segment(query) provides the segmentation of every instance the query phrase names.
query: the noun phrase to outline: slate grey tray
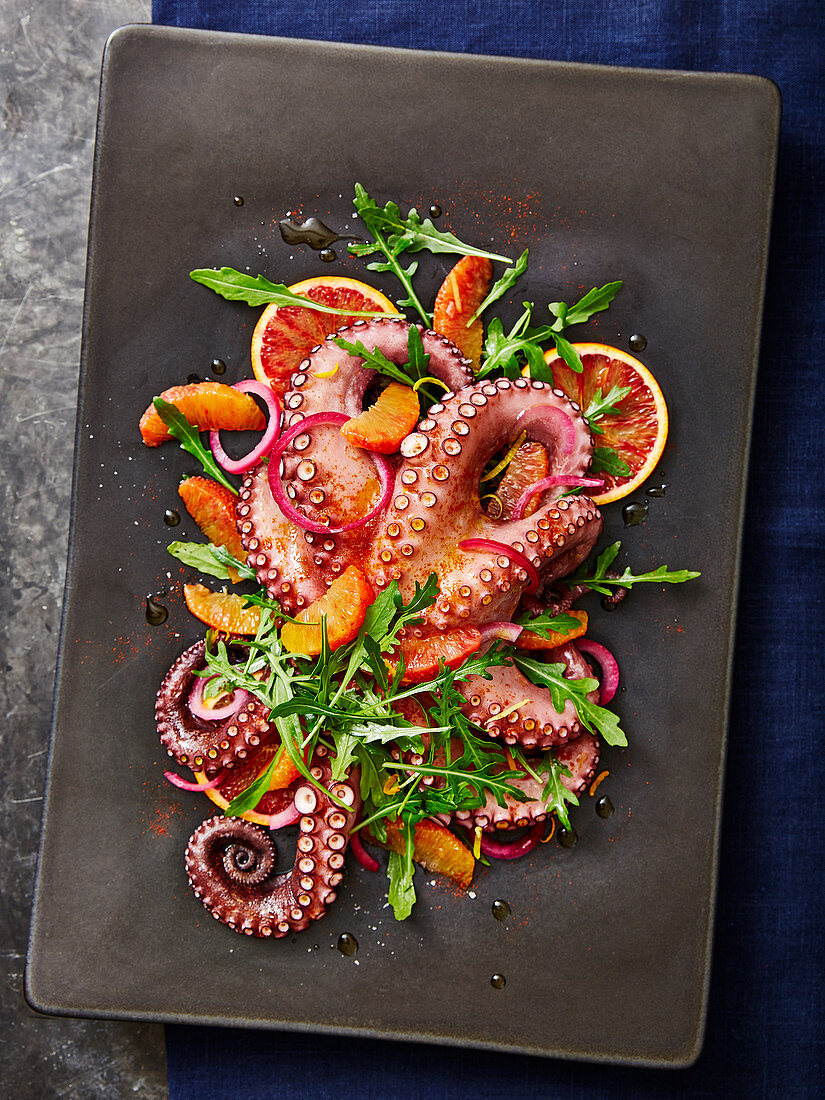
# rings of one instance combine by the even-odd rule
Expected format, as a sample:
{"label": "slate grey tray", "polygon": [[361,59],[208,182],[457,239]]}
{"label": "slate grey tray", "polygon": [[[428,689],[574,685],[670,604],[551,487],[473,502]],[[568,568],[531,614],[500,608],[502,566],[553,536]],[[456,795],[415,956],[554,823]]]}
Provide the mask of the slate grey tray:
{"label": "slate grey tray", "polygon": [[[754,76],[646,71],[327,44],[132,26],[114,34],[105,53],[93,192],[71,540],[44,832],[27,976],[27,997],[41,1012],[309,1029],[636,1063],[686,1065],[700,1052],[708,978],[739,547],[779,111],[776,87]],[[348,873],[329,917],[296,938],[275,942],[243,939],[210,919],[188,889],[183,868],[185,841],[210,807],[166,784],[152,716],[155,690],[172,660],[201,633],[181,602],[179,581],[192,576],[164,552],[171,538],[198,537],[191,523],[167,529],[163,510],[177,507],[176,485],[194,463],[174,445],[149,452],[139,441],[136,421],[153,395],[224,359],[229,382],[249,374],[249,343],[257,312],[220,300],[187,278],[192,267],[232,265],[288,284],[320,272],[374,278],[340,246],[335,265],[281,241],[276,222],[290,210],[353,229],[351,196],[357,180],[382,201],[444,209],[441,227],[514,256],[529,245],[531,270],[505,313],[515,319],[521,301],[572,300],[582,289],[620,277],[626,285],[609,312],[580,330],[581,336],[625,347],[632,332],[648,338],[644,360],[663,385],[672,413],[670,439],[653,484],[667,484],[664,497],[634,497],[650,506],[645,524],[623,528],[620,505],[608,506],[604,543],[623,538],[622,560],[639,571],[662,563],[702,570],[702,579],[686,586],[637,589],[612,617],[591,602],[592,634],[620,656],[624,688],[617,700],[631,747],[605,756],[613,816],[602,821],[587,796],[575,816],[578,846],[544,845],[520,863],[479,868],[471,895],[462,896],[418,871],[419,906],[405,924],[391,920],[381,879],[348,860]],[[453,260],[424,256],[417,284],[429,302]],[[147,624],[144,599],[154,592],[170,610],[163,626]],[[345,930],[360,941],[357,955],[345,958],[335,947]],[[491,903],[501,897],[513,908],[505,924],[492,919]]]}

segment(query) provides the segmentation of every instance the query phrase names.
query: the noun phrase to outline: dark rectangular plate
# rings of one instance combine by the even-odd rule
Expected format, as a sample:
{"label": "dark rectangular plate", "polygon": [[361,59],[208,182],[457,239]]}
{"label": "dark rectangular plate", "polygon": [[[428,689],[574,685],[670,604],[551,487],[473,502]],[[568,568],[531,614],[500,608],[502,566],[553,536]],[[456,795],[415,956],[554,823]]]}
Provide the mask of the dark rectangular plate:
{"label": "dark rectangular plate", "polygon": [[[136,27],[117,31],[106,50],[94,181],[71,544],[46,815],[27,979],[30,1002],[44,1012],[311,1029],[651,1064],[688,1064],[700,1050],[708,975],[739,546],[779,108],[775,86],[749,76],[630,70]],[[241,938],[210,919],[187,887],[182,859],[189,832],[208,814],[203,799],[168,787],[152,718],[155,690],[174,657],[201,633],[181,602],[179,580],[189,575],[163,549],[172,538],[197,536],[192,524],[163,526],[179,477],[195,464],[176,446],[149,451],[139,443],[137,419],[153,395],[224,358],[229,382],[247,375],[254,311],[221,300],[188,279],[190,268],[228,264],[289,284],[319,271],[373,278],[341,246],[335,266],[281,242],[276,222],[292,209],[342,227],[352,224],[351,188],[357,179],[382,201],[444,209],[442,227],[514,256],[529,245],[531,269],[513,304],[575,298],[581,289],[621,277],[625,286],[610,310],[575,336],[625,346],[632,332],[647,336],[645,361],[661,382],[672,412],[671,434],[656,480],[668,484],[643,525],[623,529],[620,505],[608,506],[606,539],[623,538],[622,560],[641,570],[663,563],[703,571],[690,586],[638,589],[611,618],[593,604],[592,634],[620,655],[624,690],[617,700],[631,747],[605,755],[615,815],[602,821],[588,796],[574,818],[581,841],[570,851],[551,843],[521,862],[480,869],[466,897],[418,871],[420,902],[411,920],[396,924],[385,907],[385,884],[350,861],[339,899],[325,920],[294,939],[272,942]],[[428,301],[454,260],[424,255],[419,286]],[[160,628],[146,624],[144,598],[165,586],[170,615]],[[334,949],[344,930],[361,943],[352,959]],[[490,904],[501,897],[513,908],[506,924],[493,920]],[[504,990],[490,986],[494,971],[507,977]]]}

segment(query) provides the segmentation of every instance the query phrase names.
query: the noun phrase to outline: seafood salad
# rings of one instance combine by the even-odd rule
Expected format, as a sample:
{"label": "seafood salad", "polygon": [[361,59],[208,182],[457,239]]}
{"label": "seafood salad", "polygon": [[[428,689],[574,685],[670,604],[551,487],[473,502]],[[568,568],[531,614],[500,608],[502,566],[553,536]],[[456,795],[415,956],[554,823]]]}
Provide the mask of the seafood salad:
{"label": "seafood salad", "polygon": [[[528,272],[528,251],[513,259],[467,245],[428,216],[378,203],[358,184],[354,200],[361,236],[348,251],[402,287],[397,302],[362,279],[324,274],[289,287],[225,267],[192,271],[192,279],[227,298],[263,309],[251,343],[252,376],[231,386],[217,380],[174,385],[152,400],[139,425],[148,447],[175,439],[203,468],[178,486],[183,503],[206,540],[171,543],[169,552],[201,574],[238,587],[221,591],[195,580],[183,586],[186,605],[201,625],[200,638],[178,656],[159,688],[155,707],[159,740],[178,770],[165,773],[172,784],[211,799],[211,814],[189,840],[184,863],[194,893],[217,920],[246,935],[281,937],[304,929],[335,901],[348,850],[367,869],[387,868],[387,897],[398,919],[408,918],[415,904],[417,864],[467,889],[479,862],[523,857],[543,841],[575,842],[574,807],[605,776],[602,749],[628,744],[618,716],[610,707],[620,677],[613,653],[588,636],[590,611],[578,605],[588,592],[614,607],[638,583],[684,583],[699,574],[658,565],[642,574],[615,567],[621,544],[599,548],[603,508],[629,495],[653,472],[665,446],[669,414],[657,380],[632,354],[603,344],[570,342],[570,331],[607,308],[622,286],[615,281],[544,308],[543,320],[529,303],[508,327],[494,310]],[[413,281],[420,253],[454,260],[429,312]],[[260,438],[245,457],[229,457],[221,431],[260,432]],[[277,865],[280,838],[296,852],[291,866]]]}

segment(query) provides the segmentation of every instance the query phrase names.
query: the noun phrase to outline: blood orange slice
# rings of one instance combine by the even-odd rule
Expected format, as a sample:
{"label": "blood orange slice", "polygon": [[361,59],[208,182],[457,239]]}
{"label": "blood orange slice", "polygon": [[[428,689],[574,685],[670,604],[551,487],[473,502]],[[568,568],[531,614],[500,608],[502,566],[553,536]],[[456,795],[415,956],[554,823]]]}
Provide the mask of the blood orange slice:
{"label": "blood orange slice", "polygon": [[[215,429],[238,430],[263,430],[266,425],[265,417],[250,395],[225,384],[217,382],[201,382],[172,387],[159,396],[183,413],[189,422],[202,431]],[[141,418],[139,426],[144,443],[148,446],[156,446],[173,438],[152,403],[147,408]]]}
{"label": "blood orange slice", "polygon": [[630,468],[629,474],[617,475],[599,471],[605,482],[605,489],[591,498],[600,505],[623,498],[636,490],[653,471],[663,451],[668,433],[668,412],[662,391],[650,371],[629,353],[603,344],[585,343],[574,345],[582,360],[584,370],[580,374],[573,372],[553,350],[546,353],[545,358],[552,371],[554,385],[560,388],[587,413],[592,400],[606,397],[614,386],[629,388],[629,392],[615,403],[619,414],[606,414],[596,422],[602,434],[595,434],[595,447],[612,447]]}
{"label": "blood orange slice", "polygon": [[292,293],[343,311],[339,314],[324,313],[308,308],[272,304],[266,307],[254,330],[251,348],[252,368],[257,379],[270,386],[279,397],[289,389],[289,378],[314,347],[322,343],[328,334],[359,319],[352,311],[373,311],[398,315],[398,308],[381,292],[356,279],[336,276],[319,276],[296,283],[288,288]]}
{"label": "blood orange slice", "polygon": [[468,325],[469,320],[487,296],[493,273],[493,266],[489,259],[473,256],[466,256],[461,258],[448,274],[439,290],[434,304],[433,329],[453,341],[465,357],[472,360],[474,370],[478,370],[483,343],[483,324],[480,317]]}
{"label": "blood orange slice", "polygon": [[[276,744],[265,744],[251,758],[236,765],[217,789],[213,788],[204,792],[219,809],[226,810],[232,800],[249,787],[269,764],[280,746]],[[281,812],[291,796],[281,793],[301,775],[285,751],[275,767],[271,777],[269,789],[262,797],[255,808],[240,815],[246,820],[265,826],[269,826],[269,815]],[[208,780],[205,772],[194,771],[196,781],[205,784]]]}
{"label": "blood orange slice", "polygon": [[255,635],[260,622],[260,608],[254,605],[246,607],[246,600],[241,596],[224,592],[216,592],[199,583],[184,584],[183,589],[184,598],[189,611],[208,626],[225,634],[240,635]]}

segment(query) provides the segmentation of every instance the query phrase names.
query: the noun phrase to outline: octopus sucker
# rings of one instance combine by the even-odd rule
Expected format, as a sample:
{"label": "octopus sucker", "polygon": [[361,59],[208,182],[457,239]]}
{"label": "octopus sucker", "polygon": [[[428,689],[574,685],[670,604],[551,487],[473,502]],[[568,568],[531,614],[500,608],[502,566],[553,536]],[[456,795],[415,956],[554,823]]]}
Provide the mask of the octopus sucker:
{"label": "octopus sucker", "polygon": [[[239,818],[216,816],[203,823],[190,838],[186,854],[186,871],[195,895],[216,919],[251,936],[279,938],[306,928],[311,920],[320,919],[336,896],[328,887],[342,881],[337,873],[361,804],[357,773],[337,787],[345,790],[349,801],[345,809],[333,802],[327,789],[332,776],[328,758],[321,768],[318,788],[299,787],[302,803],[313,808],[300,821],[297,847],[292,869],[276,873],[277,852],[271,833],[260,826]],[[336,828],[327,819],[334,815]],[[308,790],[316,800],[311,803]]]}
{"label": "octopus sucker", "polygon": [[256,699],[249,698],[238,711],[223,719],[209,721],[196,717],[188,706],[189,697],[198,680],[197,672],[206,670],[205,641],[201,640],[186,650],[173,665],[165,677],[157,694],[155,712],[158,734],[166,752],[180,764],[204,770],[210,779],[226,768],[230,768],[246,756],[249,744],[257,748],[273,735],[269,722],[269,708]]}

